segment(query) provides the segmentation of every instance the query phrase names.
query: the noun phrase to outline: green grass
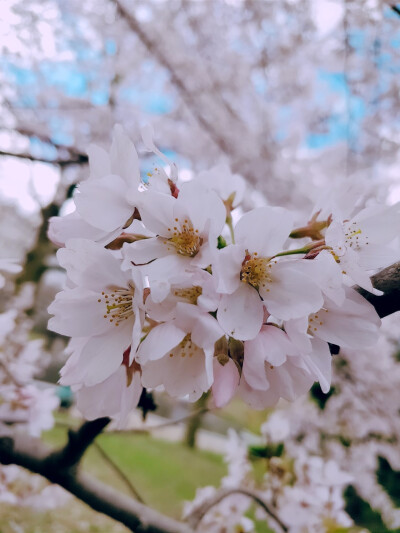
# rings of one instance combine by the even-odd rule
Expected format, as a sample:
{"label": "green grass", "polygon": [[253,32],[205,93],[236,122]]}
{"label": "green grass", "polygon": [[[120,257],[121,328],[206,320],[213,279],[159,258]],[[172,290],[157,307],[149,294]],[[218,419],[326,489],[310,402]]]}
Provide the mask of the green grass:
{"label": "green grass", "polygon": [[[123,471],[147,504],[163,513],[179,519],[181,517],[183,501],[193,499],[197,487],[208,485],[219,485],[220,480],[227,472],[221,456],[208,452],[197,450],[190,450],[180,443],[173,443],[155,439],[148,435],[120,434],[105,433],[96,440],[102,448]],[[23,509],[0,503],[0,533],[125,533],[127,529],[96,512],[72,497],[70,503],[63,508],[52,511],[36,513],[28,509]],[[130,491],[109,464],[105,462],[95,447],[91,447],[85,455],[82,464],[84,470],[104,482],[125,493]],[[66,427],[56,427],[44,434],[45,443],[58,448],[66,441]],[[67,417],[57,415],[58,421],[67,422]]]}
{"label": "green grass", "polygon": [[[193,499],[197,487],[208,485],[218,485],[220,480],[227,472],[221,456],[210,452],[189,449],[181,443],[170,442],[154,439],[150,435],[134,434],[120,434],[106,433],[97,438],[97,442],[130,480],[146,503],[164,513],[177,518],[181,516],[183,500]],[[95,476],[100,480],[111,485],[115,488],[124,492],[128,492],[127,488],[110,466],[106,464],[96,449],[92,447],[85,455],[82,464],[84,469]],[[55,427],[44,435],[44,440],[53,446],[60,446],[66,441],[66,432],[64,428]]]}

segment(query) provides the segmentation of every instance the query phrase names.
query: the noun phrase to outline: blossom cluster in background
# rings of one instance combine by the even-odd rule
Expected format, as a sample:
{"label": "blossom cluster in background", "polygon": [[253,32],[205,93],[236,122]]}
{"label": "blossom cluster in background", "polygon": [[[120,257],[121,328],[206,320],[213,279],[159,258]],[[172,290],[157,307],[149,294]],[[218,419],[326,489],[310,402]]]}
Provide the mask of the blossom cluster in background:
{"label": "blossom cluster in background", "polygon": [[[35,379],[49,363],[50,355],[45,351],[42,339],[31,337],[32,321],[25,312],[33,305],[33,285],[26,284],[20,288],[19,294],[10,300],[0,314],[0,436],[7,436],[11,426],[17,433],[39,437],[42,431],[52,428],[54,424],[53,412],[60,404],[54,389],[46,386],[43,389]],[[34,476],[16,465],[0,465],[0,503],[31,507],[37,509],[51,509],[63,504],[68,498],[67,493],[59,487],[50,486],[39,476]],[[0,289],[7,286],[7,276],[21,272],[21,266],[10,260],[0,260]]]}
{"label": "blossom cluster in background", "polygon": [[211,389],[215,406],[224,406],[236,393],[256,409],[272,406],[281,398],[293,401],[318,381],[323,391],[328,392],[331,380],[331,357],[329,343],[348,348],[366,348],[376,344],[381,322],[374,308],[350,286],[356,284],[374,293],[370,278],[371,272],[399,260],[400,250],[397,235],[400,219],[400,205],[358,207],[349,190],[329,194],[310,214],[310,221],[299,224],[292,212],[280,207],[265,206],[243,212],[247,186],[240,176],[231,174],[228,167],[222,165],[199,174],[190,181],[179,183],[177,170],[155,146],[149,128],[142,132],[146,149],[155,153],[169,165],[169,171],[159,168],[142,180],[136,150],[121,126],[115,126],[110,153],[97,146],[89,148],[90,177],[78,185],[74,198],[76,210],[68,215],[51,219],[48,236],[61,247],[57,254],[60,265],[67,271],[67,285],[50,306],[49,329],[71,338],[68,349],[70,356],[61,373],[61,383],[76,390],[78,406],[87,419],[110,415],[123,425],[131,409],[137,405],[143,388],[164,390],[173,397],[194,401]]}
{"label": "blossom cluster in background", "polygon": [[[261,427],[261,438],[244,432],[241,438],[230,429],[225,458],[229,473],[221,482],[221,489],[245,488],[252,491],[270,506],[291,533],[312,533],[346,531],[397,531],[400,524],[400,511],[396,497],[400,465],[400,453],[398,442],[400,431],[399,416],[400,396],[396,393],[388,403],[388,398],[399,388],[400,372],[397,354],[399,330],[398,313],[383,320],[382,331],[376,347],[365,350],[344,349],[333,360],[331,395],[317,398],[314,394],[304,396],[295,403],[283,402],[269,413],[267,420]],[[254,532],[256,527],[254,519],[267,520],[272,531],[281,532],[281,528],[258,505],[255,510],[253,501],[242,494],[232,494],[210,509],[199,524],[199,531],[218,533],[241,531]],[[219,492],[214,486],[198,488],[194,501],[185,503],[184,513],[187,518],[193,515]],[[375,524],[363,514],[368,508],[375,513]],[[352,523],[352,517],[359,526],[365,525],[366,529],[360,529]]]}

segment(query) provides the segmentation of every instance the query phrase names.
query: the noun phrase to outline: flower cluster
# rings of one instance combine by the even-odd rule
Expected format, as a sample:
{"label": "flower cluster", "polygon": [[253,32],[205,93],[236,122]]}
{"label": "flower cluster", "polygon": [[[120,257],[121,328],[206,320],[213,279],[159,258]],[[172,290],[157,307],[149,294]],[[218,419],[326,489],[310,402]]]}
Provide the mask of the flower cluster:
{"label": "flower cluster", "polygon": [[[326,533],[336,531],[355,531],[348,528],[353,525],[352,519],[345,511],[345,501],[342,494],[344,488],[353,481],[353,477],[342,470],[334,460],[325,460],[319,456],[302,453],[300,445],[293,455],[272,456],[263,460],[258,466],[258,476],[264,467],[266,470],[261,480],[256,481],[246,443],[231,429],[228,434],[226,460],[229,474],[221,480],[221,489],[231,489],[232,493],[221,499],[215,497],[222,493],[214,487],[208,486],[198,489],[193,502],[185,502],[183,516],[189,520],[198,514],[202,517],[198,527],[198,532],[225,533],[234,533],[238,531],[252,533],[256,532],[256,523],[250,516],[267,523],[271,531],[281,532],[284,526],[289,533]],[[272,514],[266,514],[261,505],[254,509],[254,500],[247,495],[233,492],[238,488],[246,490],[265,503]],[[274,423],[273,434],[281,432],[281,437],[288,436],[281,424],[281,419]],[[271,446],[275,441],[264,435],[264,444]],[[282,524],[277,524],[276,517],[280,520]]]}
{"label": "flower cluster", "polygon": [[[17,296],[9,298],[2,295],[0,318],[0,437],[6,437],[12,434],[28,434],[38,438],[42,432],[54,426],[53,412],[59,405],[59,399],[51,387],[42,388],[34,379],[48,364],[50,356],[44,349],[42,339],[32,339],[30,335],[33,323],[25,311],[33,306],[34,287],[30,284],[23,284]],[[51,509],[65,503],[69,497],[63,489],[44,483],[40,476],[34,476],[18,466],[11,465],[0,465],[0,504],[14,505],[20,507],[31,507],[37,509]],[[0,289],[7,285],[7,289],[14,284],[8,278],[23,269],[13,260],[0,260]]]}
{"label": "flower cluster", "polygon": [[[164,390],[173,397],[185,397],[193,402],[211,388],[216,407],[224,406],[236,393],[256,409],[274,405],[281,397],[291,401],[308,390],[318,380],[324,393],[329,390],[331,377],[330,343],[349,348],[366,348],[376,343],[380,321],[373,307],[351,287],[355,282],[371,292],[370,271],[390,264],[400,257],[397,229],[400,221],[400,207],[371,206],[351,213],[348,208],[319,206],[305,226],[297,227],[292,212],[279,207],[263,206],[244,213],[241,206],[246,191],[244,180],[222,165],[200,174],[190,181],[179,183],[177,170],[154,145],[149,129],[142,134],[146,149],[160,155],[169,166],[170,171],[159,168],[142,180],[136,150],[123,129],[116,125],[110,153],[94,145],[89,151],[90,177],[77,187],[74,197],[76,209],[71,215],[50,219],[49,237],[62,247],[57,254],[60,265],[66,269],[67,283],[50,307],[49,329],[70,337],[70,357],[62,371],[61,383],[72,386],[77,393],[78,406],[86,417],[112,416],[123,424],[129,412],[138,402],[143,387]],[[301,247],[293,247],[294,239],[301,239]]]}
{"label": "flower cluster", "polygon": [[[33,298],[32,285],[26,284],[21,289],[19,295],[8,301],[4,312],[0,312],[0,432],[7,428],[9,424],[17,425],[18,429],[26,431],[30,435],[38,437],[42,431],[52,428],[54,424],[52,411],[58,407],[60,401],[52,388],[40,388],[33,380],[48,365],[49,357],[44,350],[42,339],[30,339],[30,332],[32,323],[25,311],[32,306]],[[0,270],[6,273],[16,273],[22,269],[14,263],[9,261],[1,261]]]}

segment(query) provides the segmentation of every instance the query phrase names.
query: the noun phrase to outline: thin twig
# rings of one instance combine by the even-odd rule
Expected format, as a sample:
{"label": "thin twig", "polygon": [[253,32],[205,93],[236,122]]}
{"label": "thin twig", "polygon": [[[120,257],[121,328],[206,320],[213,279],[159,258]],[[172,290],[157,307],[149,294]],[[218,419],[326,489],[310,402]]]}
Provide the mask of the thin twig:
{"label": "thin twig", "polygon": [[40,132],[25,126],[17,126],[14,130],[21,135],[29,137],[35,137],[44,143],[53,146],[59,150],[63,150],[69,153],[72,159],[81,160],[87,160],[88,158],[87,154],[82,152],[74,146],[68,146],[53,140],[50,135]]}
{"label": "thin twig", "polygon": [[134,486],[131,481],[114,461],[105,451],[98,442],[94,442],[93,445],[98,451],[101,456],[114,471],[123,481],[129,489],[132,495],[141,503],[145,503],[143,499],[137,490]]}
{"label": "thin twig", "polygon": [[219,503],[224,499],[234,494],[241,494],[250,498],[261,507],[262,507],[267,514],[278,524],[282,531],[286,533],[288,530],[287,526],[286,526],[269,506],[257,493],[247,489],[238,487],[238,488],[223,489],[219,491],[211,498],[199,507],[189,518],[189,522],[195,531],[207,512],[213,507]]}
{"label": "thin twig", "polygon": [[174,420],[170,420],[156,425],[140,428],[134,428],[127,430],[111,430],[107,432],[109,433],[137,434],[148,434],[154,431],[178,424],[186,421],[197,415],[205,413],[211,410],[208,408],[201,408],[180,418]]}
{"label": "thin twig", "polygon": [[0,150],[0,156],[7,156],[12,157],[29,160],[35,162],[40,162],[45,163],[62,166],[87,164],[87,157],[83,158],[76,158],[72,157],[67,159],[62,158],[48,159],[42,157],[34,156],[30,154],[24,153],[16,153]]}

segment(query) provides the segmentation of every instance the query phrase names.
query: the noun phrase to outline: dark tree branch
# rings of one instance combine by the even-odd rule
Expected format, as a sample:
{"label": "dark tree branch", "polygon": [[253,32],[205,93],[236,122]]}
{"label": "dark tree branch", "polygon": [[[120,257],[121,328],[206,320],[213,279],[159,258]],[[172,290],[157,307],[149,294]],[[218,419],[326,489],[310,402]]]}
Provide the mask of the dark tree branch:
{"label": "dark tree branch", "polygon": [[392,5],[390,6],[393,11],[400,16],[400,8],[395,5]]}
{"label": "dark tree branch", "polygon": [[0,437],[0,463],[5,464],[15,464],[41,475],[50,481],[61,486],[94,509],[118,521],[136,533],[195,533],[188,525],[170,518],[113,489],[77,469],[79,459],[87,448],[110,420],[103,418],[90,422],[86,422],[76,432],[70,432],[70,439],[63,449],[56,451],[50,449],[39,440],[27,436],[10,433],[9,435]]}
{"label": "dark tree branch", "polygon": [[57,469],[66,470],[76,468],[88,447],[92,444],[97,436],[103,431],[106,426],[110,423],[111,419],[107,417],[103,417],[92,421],[88,421],[82,424],[77,430],[71,429],[68,430],[68,440],[65,446],[60,449],[53,452],[46,458],[46,461],[52,468]]}
{"label": "dark tree branch", "polygon": [[357,290],[362,296],[374,306],[379,316],[382,318],[400,310],[400,262],[390,266],[370,278],[375,288],[384,292],[383,296],[377,296],[368,292],[364,289],[358,287]]}
{"label": "dark tree branch", "polygon": [[58,150],[66,151],[70,156],[71,159],[78,161],[87,162],[88,158],[87,154],[82,152],[74,146],[68,146],[64,144],[59,143],[53,140],[50,136],[46,134],[27,127],[17,126],[14,130],[21,135],[29,137],[35,137],[44,143],[53,146]]}
{"label": "dark tree branch", "polygon": [[283,532],[287,532],[289,530],[286,526],[269,506],[257,493],[250,490],[238,487],[238,488],[223,489],[217,492],[214,496],[204,503],[194,512],[190,515],[189,521],[195,531],[207,512],[213,507],[219,503],[224,499],[234,494],[241,494],[250,498],[261,507],[262,507],[267,514],[277,523]]}
{"label": "dark tree branch", "polygon": [[26,153],[16,153],[5,151],[0,150],[0,156],[7,156],[14,157],[31,161],[36,162],[41,162],[56,165],[63,167],[71,165],[80,165],[88,163],[88,157],[86,156],[71,155],[71,157],[67,158],[62,158],[48,159],[31,155]]}

